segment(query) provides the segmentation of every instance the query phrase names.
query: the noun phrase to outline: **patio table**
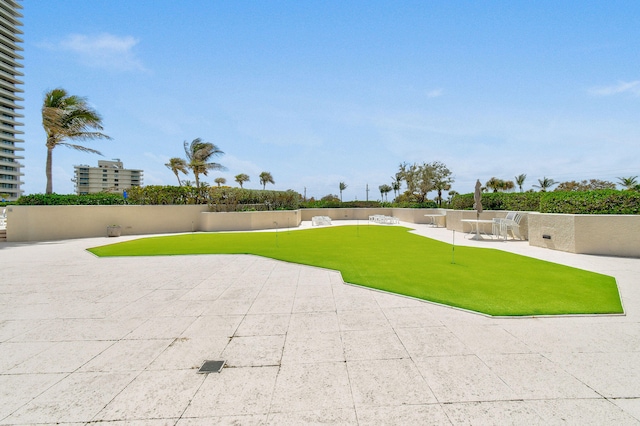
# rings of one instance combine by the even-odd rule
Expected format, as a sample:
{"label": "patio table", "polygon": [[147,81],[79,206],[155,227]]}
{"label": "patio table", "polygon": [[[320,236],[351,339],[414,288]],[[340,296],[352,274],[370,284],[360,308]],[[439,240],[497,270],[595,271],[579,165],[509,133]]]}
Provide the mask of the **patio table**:
{"label": "patio table", "polygon": [[[464,223],[469,223],[471,227],[469,234],[476,234],[470,239],[479,240],[485,239],[481,237],[480,232],[481,227],[483,227],[489,224],[493,224],[493,220],[468,219],[464,219],[460,221],[462,222],[464,228]],[[481,232],[488,236],[489,234],[485,232]]]}

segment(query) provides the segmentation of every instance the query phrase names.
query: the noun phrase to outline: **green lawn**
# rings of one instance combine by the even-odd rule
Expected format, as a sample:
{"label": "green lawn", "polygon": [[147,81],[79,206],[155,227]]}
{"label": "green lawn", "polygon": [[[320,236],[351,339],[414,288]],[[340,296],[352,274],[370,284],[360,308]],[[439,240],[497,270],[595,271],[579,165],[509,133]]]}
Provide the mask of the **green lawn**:
{"label": "green lawn", "polygon": [[412,234],[405,227],[365,226],[343,226],[291,231],[236,233],[202,233],[172,236],[145,238],[89,249],[98,256],[132,256],[210,254],[253,254],[285,261],[339,270],[346,282],[352,283],[497,316],[514,315],[593,314],[623,313],[615,278],[609,276],[487,248],[455,247],[455,263],[452,263],[452,245]]}

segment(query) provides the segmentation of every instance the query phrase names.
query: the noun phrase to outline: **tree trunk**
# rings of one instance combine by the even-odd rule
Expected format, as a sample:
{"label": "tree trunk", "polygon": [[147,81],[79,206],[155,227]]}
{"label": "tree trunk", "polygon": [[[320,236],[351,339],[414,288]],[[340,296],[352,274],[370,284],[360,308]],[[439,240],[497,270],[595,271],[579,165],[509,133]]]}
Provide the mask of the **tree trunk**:
{"label": "tree trunk", "polygon": [[53,148],[49,147],[47,147],[46,170],[46,177],[47,181],[46,185],[46,189],[45,193],[48,194],[52,194],[52,154]]}

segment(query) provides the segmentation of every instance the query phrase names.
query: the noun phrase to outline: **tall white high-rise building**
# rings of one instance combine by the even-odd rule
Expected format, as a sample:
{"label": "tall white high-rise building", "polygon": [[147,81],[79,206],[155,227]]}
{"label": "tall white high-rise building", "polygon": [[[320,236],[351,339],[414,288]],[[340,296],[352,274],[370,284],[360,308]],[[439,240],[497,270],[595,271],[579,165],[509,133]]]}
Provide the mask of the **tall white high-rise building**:
{"label": "tall white high-rise building", "polygon": [[21,195],[21,178],[24,174],[21,171],[22,164],[18,161],[25,158],[19,154],[25,149],[18,145],[25,141],[19,137],[25,132],[15,129],[23,124],[24,115],[16,112],[24,107],[17,104],[25,99],[18,95],[24,91],[17,86],[24,84],[20,79],[24,74],[17,69],[24,67],[20,62],[24,59],[18,52],[24,51],[20,44],[24,41],[18,36],[24,33],[17,28],[23,24],[20,19],[23,15],[18,11],[23,8],[19,3],[13,0],[0,0],[0,199],[15,200]]}

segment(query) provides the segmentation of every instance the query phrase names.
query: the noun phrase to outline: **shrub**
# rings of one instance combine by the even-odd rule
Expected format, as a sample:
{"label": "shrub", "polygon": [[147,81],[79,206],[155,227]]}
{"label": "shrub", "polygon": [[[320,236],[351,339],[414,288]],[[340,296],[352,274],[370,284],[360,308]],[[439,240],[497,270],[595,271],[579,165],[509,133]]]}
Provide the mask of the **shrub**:
{"label": "shrub", "polygon": [[125,204],[125,200],[121,194],[111,193],[100,193],[83,195],[67,194],[57,194],[41,194],[23,195],[14,203],[18,205],[118,205]]}
{"label": "shrub", "polygon": [[212,187],[207,189],[206,196],[206,200],[212,210],[221,211],[274,210],[291,210],[299,208],[301,201],[301,195],[293,190],[281,191],[259,190],[253,190],[240,188],[222,187]]}
{"label": "shrub", "polygon": [[[512,193],[497,192],[495,193],[482,193],[482,204],[484,210],[499,210],[522,211],[538,211],[540,207],[540,195],[543,194],[538,192]],[[451,202],[451,208],[461,210],[468,210],[473,209],[474,199],[474,193],[469,194],[462,194],[454,196]]]}
{"label": "shrub", "polygon": [[640,193],[633,191],[601,190],[596,191],[576,192],[554,192],[542,193],[540,205],[540,212],[545,213],[586,214],[640,214]]}

